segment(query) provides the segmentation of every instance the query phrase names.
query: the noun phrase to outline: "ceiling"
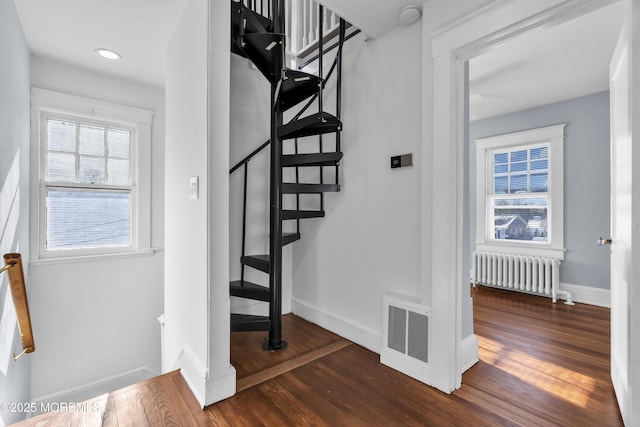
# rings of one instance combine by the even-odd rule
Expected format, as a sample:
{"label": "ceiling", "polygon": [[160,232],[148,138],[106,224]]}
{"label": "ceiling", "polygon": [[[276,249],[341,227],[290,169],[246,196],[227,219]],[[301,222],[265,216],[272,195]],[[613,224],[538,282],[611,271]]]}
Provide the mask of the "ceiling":
{"label": "ceiling", "polygon": [[[34,55],[53,59],[98,72],[125,78],[160,87],[164,87],[165,71],[165,47],[177,19],[186,5],[186,0],[14,0],[30,49]],[[403,7],[421,1],[407,0],[382,1],[374,8],[369,7],[368,0],[331,1],[343,8],[344,16],[362,16],[361,28],[367,28],[370,35],[376,37],[399,25],[399,14]],[[95,49],[102,47],[112,49],[121,54],[122,58],[117,61],[108,61],[95,54]]]}
{"label": "ceiling", "polygon": [[608,90],[608,73],[609,64],[624,18],[622,1],[541,32],[514,41],[504,46],[471,60],[469,66],[470,120],[475,120],[530,108]]}
{"label": "ceiling", "polygon": [[356,27],[361,29],[369,36],[375,39],[381,36],[385,33],[401,25],[400,19],[400,15],[403,9],[408,6],[415,6],[421,11],[423,0],[379,0],[375,1],[369,0],[316,0],[320,3],[325,5],[339,15],[343,17]]}
{"label": "ceiling", "polygon": [[[164,87],[165,71],[165,47],[175,23],[189,0],[14,0],[22,23],[29,47],[34,55],[50,58],[84,68],[160,87]],[[471,114],[477,118],[488,117],[600,91],[607,89],[608,64],[623,18],[621,4],[615,4],[597,12],[525,38],[520,39],[470,61],[470,91],[476,94],[471,103]],[[370,0],[321,0],[340,14],[350,17],[356,26],[364,29],[371,37],[378,37],[399,25],[400,12],[405,6],[422,2],[415,0],[391,0],[377,1],[374,8],[370,7]],[[118,51],[123,57],[117,61],[108,61],[95,54],[95,48],[104,47]]]}
{"label": "ceiling", "polygon": [[[185,0],[14,0],[30,49],[34,55],[50,58],[102,73],[113,75],[159,87],[164,87],[165,73],[165,47],[175,23],[186,4]],[[102,47],[112,49],[121,54],[122,58],[117,61],[109,61],[97,55],[94,49]]]}

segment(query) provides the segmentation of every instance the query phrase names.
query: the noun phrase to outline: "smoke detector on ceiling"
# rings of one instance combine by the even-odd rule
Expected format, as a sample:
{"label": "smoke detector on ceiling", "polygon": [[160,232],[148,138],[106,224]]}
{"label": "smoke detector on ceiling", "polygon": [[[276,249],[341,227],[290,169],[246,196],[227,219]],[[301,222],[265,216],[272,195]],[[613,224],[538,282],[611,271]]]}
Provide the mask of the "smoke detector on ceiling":
{"label": "smoke detector on ceiling", "polygon": [[413,5],[410,5],[403,8],[400,13],[399,18],[399,22],[403,25],[409,25],[413,23],[418,21],[421,15],[421,11],[418,7]]}

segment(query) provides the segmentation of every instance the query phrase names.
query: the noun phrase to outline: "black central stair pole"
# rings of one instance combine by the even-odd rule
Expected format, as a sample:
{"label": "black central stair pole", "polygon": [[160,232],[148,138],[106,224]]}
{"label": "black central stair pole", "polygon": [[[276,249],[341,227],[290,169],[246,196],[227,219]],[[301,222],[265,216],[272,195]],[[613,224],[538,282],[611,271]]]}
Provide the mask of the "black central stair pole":
{"label": "black central stair pole", "polygon": [[[278,128],[283,125],[283,114],[280,102],[276,102],[277,98],[278,83],[282,77],[282,70],[274,70],[277,78],[271,84],[271,102],[272,110],[271,121],[270,186],[270,238],[269,242],[270,252],[269,266],[270,270],[270,302],[269,307],[270,327],[268,341],[263,344],[264,350],[280,350],[287,347],[287,342],[282,340],[282,326],[281,321],[282,307],[282,179],[281,157],[282,153],[282,141],[278,134]],[[284,25],[285,20],[284,13],[284,0],[272,0],[272,12],[274,33],[283,34],[285,30]],[[284,45],[282,51],[284,56]]]}
{"label": "black central stair pole", "polygon": [[[340,18],[339,25],[339,48],[336,60],[337,71],[336,84],[336,117],[340,120],[342,120],[342,79],[343,57],[343,47],[345,40],[346,21],[342,18]],[[337,131],[336,134],[336,141],[335,152],[341,152],[341,132]],[[340,177],[340,169],[338,164],[335,165],[335,183],[339,185]]]}

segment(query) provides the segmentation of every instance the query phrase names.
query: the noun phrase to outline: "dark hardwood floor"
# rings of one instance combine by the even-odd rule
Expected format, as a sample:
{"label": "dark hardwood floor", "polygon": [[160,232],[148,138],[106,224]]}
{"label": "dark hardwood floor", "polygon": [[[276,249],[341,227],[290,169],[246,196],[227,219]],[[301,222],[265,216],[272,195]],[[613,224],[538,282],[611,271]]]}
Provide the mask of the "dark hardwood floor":
{"label": "dark hardwood floor", "polygon": [[46,414],[18,424],[22,426],[74,425],[193,426],[387,426],[404,425],[453,426],[623,426],[609,376],[609,310],[581,304],[571,307],[560,303],[553,305],[549,299],[487,288],[473,289],[475,332],[479,339],[480,361],[463,375],[463,387],[449,396],[380,364],[378,355],[292,315],[284,317],[284,334],[290,346],[284,351],[271,353],[260,349],[265,333],[232,333],[232,361],[238,373],[238,391],[235,396],[201,410],[180,375],[174,372],[91,400],[101,408],[96,412],[73,412],[65,414]]}

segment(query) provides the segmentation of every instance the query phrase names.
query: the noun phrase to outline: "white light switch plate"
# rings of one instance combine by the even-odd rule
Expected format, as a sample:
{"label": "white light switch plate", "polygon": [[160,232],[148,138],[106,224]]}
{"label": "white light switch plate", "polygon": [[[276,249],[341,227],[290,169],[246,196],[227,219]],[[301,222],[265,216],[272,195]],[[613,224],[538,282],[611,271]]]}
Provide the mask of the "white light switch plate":
{"label": "white light switch plate", "polygon": [[199,180],[197,176],[195,177],[191,177],[190,180],[190,199],[193,200],[197,200],[199,197]]}

